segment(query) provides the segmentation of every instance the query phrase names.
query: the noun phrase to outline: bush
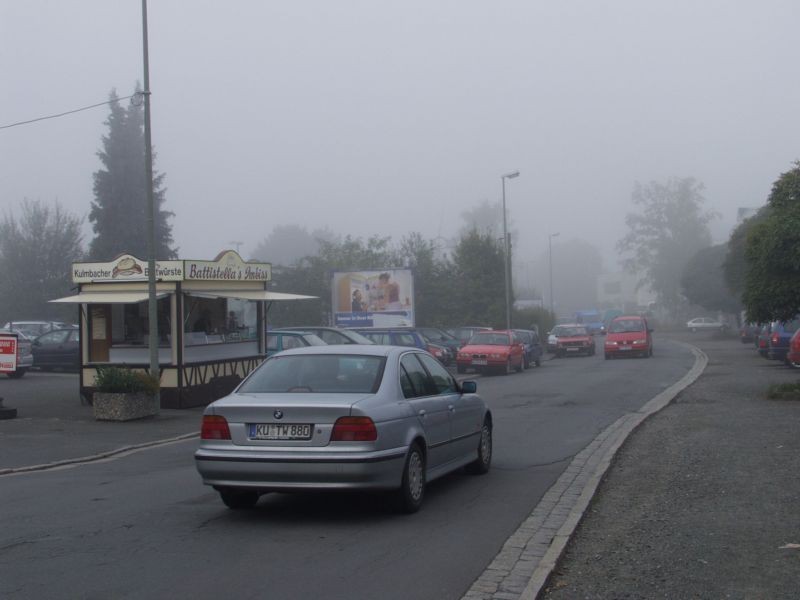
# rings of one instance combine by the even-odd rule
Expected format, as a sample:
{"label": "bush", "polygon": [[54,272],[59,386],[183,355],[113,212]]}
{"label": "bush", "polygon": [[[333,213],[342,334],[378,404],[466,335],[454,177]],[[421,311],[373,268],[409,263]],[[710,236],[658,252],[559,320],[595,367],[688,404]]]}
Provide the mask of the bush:
{"label": "bush", "polygon": [[767,393],[767,398],[774,400],[800,400],[800,383],[785,383],[781,384],[774,384],[769,386]]}
{"label": "bush", "polygon": [[116,367],[102,367],[97,370],[94,382],[96,390],[103,393],[138,393],[143,392],[149,394],[154,394],[158,393],[159,387],[159,379],[146,372],[138,371],[134,371],[126,368]]}

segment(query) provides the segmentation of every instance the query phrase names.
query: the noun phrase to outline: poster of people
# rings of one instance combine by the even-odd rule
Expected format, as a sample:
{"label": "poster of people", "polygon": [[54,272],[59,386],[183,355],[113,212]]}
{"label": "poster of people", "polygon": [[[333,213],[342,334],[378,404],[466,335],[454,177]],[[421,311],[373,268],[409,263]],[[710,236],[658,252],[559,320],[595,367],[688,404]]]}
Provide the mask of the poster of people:
{"label": "poster of people", "polygon": [[369,271],[345,271],[333,272],[332,289],[332,303],[334,315],[334,325],[344,327],[360,326],[365,327],[415,326],[413,305],[414,299],[413,274],[410,269],[388,269]]}

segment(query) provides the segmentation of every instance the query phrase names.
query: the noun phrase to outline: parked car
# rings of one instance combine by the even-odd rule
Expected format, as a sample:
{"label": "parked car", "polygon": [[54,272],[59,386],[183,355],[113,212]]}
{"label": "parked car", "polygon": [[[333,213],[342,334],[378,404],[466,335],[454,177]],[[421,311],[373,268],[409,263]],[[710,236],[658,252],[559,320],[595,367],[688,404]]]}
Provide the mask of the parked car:
{"label": "parked car", "polygon": [[417,331],[422,334],[425,339],[435,344],[446,347],[451,350],[452,356],[454,358],[459,348],[464,344],[456,337],[439,328],[433,327],[416,327]]}
{"label": "parked car", "polygon": [[460,340],[462,348],[466,344],[475,333],[481,331],[490,331],[491,327],[475,326],[461,326],[463,327],[449,328],[444,331]]}
{"label": "parked car", "polygon": [[749,343],[753,342],[759,331],[760,326],[756,324],[748,322],[745,322],[740,328],[739,335],[740,333],[740,341],[743,343]]}
{"label": "parked car", "polygon": [[68,328],[70,329],[57,329],[41,335],[32,341],[32,352],[34,364],[37,368],[42,370],[61,369],[78,370],[80,366],[80,333],[78,329]]}
{"label": "parked car", "polygon": [[783,361],[788,363],[787,356],[789,349],[789,344],[793,335],[800,327],[800,319],[795,319],[791,321],[785,322],[777,321],[772,323],[771,330],[768,340],[768,344],[767,357],[773,360]]}
{"label": "parked car", "polygon": [[7,329],[12,328],[23,333],[32,340],[44,333],[58,329],[78,329],[78,325],[59,321],[11,321],[3,324],[2,329]]}
{"label": "parked car", "polygon": [[323,340],[313,333],[290,331],[268,331],[266,337],[266,350],[267,356],[289,349],[310,346],[318,346],[327,345]]}
{"label": "parked car", "polygon": [[763,324],[755,341],[758,354],[764,358],[768,358],[769,342],[769,338],[771,331],[771,324]]}
{"label": "parked car", "polygon": [[796,368],[800,368],[800,329],[797,329],[790,340],[789,350],[787,354],[787,360],[788,364]]}
{"label": "parked car", "polygon": [[524,348],[522,342],[513,331],[503,330],[491,330],[476,332],[467,344],[460,349],[456,358],[457,370],[460,374],[471,368],[482,373],[493,371],[509,373],[513,370],[519,372],[523,370],[524,364]]}
{"label": "parked car", "polygon": [[32,340],[21,331],[16,329],[1,328],[0,333],[17,333],[17,343],[16,370],[12,372],[8,372],[7,377],[15,379],[23,377],[28,370],[34,365],[34,358],[32,352]]}
{"label": "parked car", "polygon": [[652,329],[645,318],[640,316],[622,316],[613,319],[609,325],[604,343],[604,353],[605,359],[627,356],[637,356],[650,357],[653,353]]}
{"label": "parked car", "polygon": [[515,329],[514,331],[523,343],[524,349],[524,368],[528,369],[532,363],[536,366],[541,366],[541,359],[543,352],[542,345],[537,331],[533,330]]}
{"label": "parked car", "polygon": [[688,330],[692,332],[703,331],[720,331],[726,328],[727,325],[715,319],[707,317],[698,317],[687,322],[686,326]]}
{"label": "parked car", "polygon": [[300,327],[294,326],[292,327],[283,327],[272,330],[273,332],[284,331],[297,331],[315,334],[328,345],[355,344],[372,344],[373,342],[352,329],[345,329],[332,327],[318,326],[308,326]]}
{"label": "parked car", "polygon": [[451,363],[453,359],[450,351],[445,347],[428,341],[416,328],[403,327],[395,328],[360,328],[354,330],[362,335],[376,344],[414,347],[426,350],[439,360],[442,364],[447,365]]}
{"label": "parked car", "polygon": [[594,355],[596,351],[595,341],[592,335],[585,326],[577,324],[572,325],[561,325],[557,327],[555,350],[556,357],[563,357],[569,355],[578,355],[582,354],[588,356]]}
{"label": "parked car", "polygon": [[204,483],[214,487],[228,507],[235,509],[253,508],[261,494],[272,491],[339,490],[391,490],[401,510],[412,513],[421,507],[428,482],[464,466],[474,473],[488,473],[492,455],[492,415],[485,402],[476,394],[476,382],[459,383],[433,357],[421,350],[406,347],[339,345],[293,349],[266,359],[230,395],[210,404],[204,411],[199,449],[195,453],[196,465]]}
{"label": "parked car", "polygon": [[583,311],[577,311],[574,316],[575,322],[586,327],[590,334],[592,335],[605,333],[606,328],[603,316],[598,310],[585,310]]}

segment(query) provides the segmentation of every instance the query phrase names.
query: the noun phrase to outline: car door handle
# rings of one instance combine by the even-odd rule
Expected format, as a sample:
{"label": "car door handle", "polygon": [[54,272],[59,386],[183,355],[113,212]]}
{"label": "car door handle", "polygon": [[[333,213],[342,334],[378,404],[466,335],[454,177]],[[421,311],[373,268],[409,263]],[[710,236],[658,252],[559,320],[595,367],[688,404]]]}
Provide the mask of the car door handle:
{"label": "car door handle", "polygon": [[452,405],[448,405],[448,410],[451,412],[455,412],[455,408],[454,405],[450,404]]}
{"label": "car door handle", "polygon": [[422,410],[419,410],[418,415],[420,417],[424,417],[426,416],[426,412],[423,408]]}

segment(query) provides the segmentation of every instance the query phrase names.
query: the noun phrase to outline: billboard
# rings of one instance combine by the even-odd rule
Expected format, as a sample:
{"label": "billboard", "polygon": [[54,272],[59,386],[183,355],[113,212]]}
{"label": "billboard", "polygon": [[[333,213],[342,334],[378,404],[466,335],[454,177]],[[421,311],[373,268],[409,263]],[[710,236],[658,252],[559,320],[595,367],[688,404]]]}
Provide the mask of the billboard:
{"label": "billboard", "polygon": [[372,327],[415,326],[413,276],[410,269],[387,269],[385,270],[353,271],[333,272],[332,285],[332,303],[335,327]]}

